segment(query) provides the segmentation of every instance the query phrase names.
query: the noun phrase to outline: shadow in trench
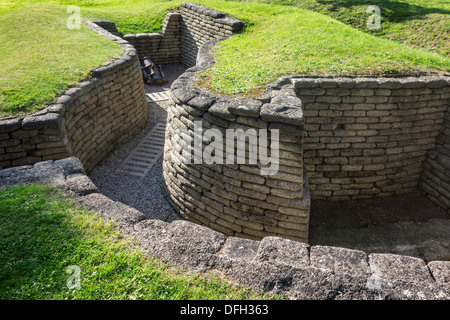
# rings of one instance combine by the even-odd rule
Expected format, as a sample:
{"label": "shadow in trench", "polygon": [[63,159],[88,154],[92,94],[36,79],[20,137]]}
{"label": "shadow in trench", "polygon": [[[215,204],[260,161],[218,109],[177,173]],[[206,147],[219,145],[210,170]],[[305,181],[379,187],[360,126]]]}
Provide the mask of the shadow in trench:
{"label": "shadow in trench", "polygon": [[450,214],[430,201],[426,196],[419,191],[383,198],[335,202],[318,200],[311,203],[310,231],[309,241],[311,245],[322,245],[342,247],[360,250],[370,253],[392,253],[418,257],[427,261],[438,260],[450,260]]}
{"label": "shadow in trench", "polygon": [[[171,85],[186,69],[182,64],[162,66],[169,82],[161,86],[153,86],[145,85],[145,89],[149,114],[147,123],[144,129],[132,139],[118,147],[115,151],[92,170],[89,176],[94,183],[103,194],[113,200],[121,202],[143,212],[149,219],[160,219],[168,221],[181,218],[174,211],[163,195],[161,188],[162,184],[162,152],[158,157],[143,176],[125,172],[121,169],[130,154],[137,155],[133,159],[138,167],[140,159],[144,165],[153,155],[156,149],[162,149],[164,145],[160,131],[158,139],[154,139],[158,128],[166,124],[167,110],[169,105],[168,94]],[[146,148],[138,150],[143,144]]]}

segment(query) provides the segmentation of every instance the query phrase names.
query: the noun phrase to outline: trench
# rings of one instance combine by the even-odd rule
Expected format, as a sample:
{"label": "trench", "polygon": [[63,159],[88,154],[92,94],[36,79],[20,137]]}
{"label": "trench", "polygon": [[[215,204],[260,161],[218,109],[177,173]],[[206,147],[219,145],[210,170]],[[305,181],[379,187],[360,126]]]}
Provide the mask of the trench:
{"label": "trench", "polygon": [[[360,250],[370,253],[392,253],[418,257],[426,261],[439,260],[450,260],[450,216],[441,208],[428,199],[420,190],[388,197],[360,200],[336,201],[317,200],[312,199],[310,221],[309,244],[341,247]],[[145,85],[149,115],[145,128],[131,140],[118,147],[113,153],[98,164],[89,175],[91,179],[103,194],[115,201],[121,202],[137,209],[146,215],[147,219],[160,219],[168,222],[184,219],[174,211],[162,192],[163,177],[162,154],[158,155],[150,169],[143,174],[137,175],[120,169],[134,150],[152,134],[152,130],[166,123],[169,103],[168,94],[171,84],[187,69],[182,63],[162,66],[170,82],[161,86],[153,86]],[[145,161],[148,155],[143,154]]]}
{"label": "trench", "polygon": [[[383,165],[368,164],[374,169],[368,179],[378,179],[376,171],[379,166],[387,171],[398,170],[390,174],[395,178],[378,183],[391,192],[385,192],[383,187],[364,190],[371,193],[359,193],[358,185],[335,192],[330,189],[319,189],[333,177],[342,178],[339,165],[324,161],[343,161],[334,155],[336,150],[323,150],[320,157],[313,146],[322,144],[322,135],[325,145],[343,141],[358,142],[357,138],[347,135],[356,130],[365,130],[376,117],[382,117],[388,111],[363,111],[359,110],[341,111],[339,103],[334,105],[336,109],[316,111],[316,106],[336,103],[336,98],[348,105],[370,99],[371,103],[384,103],[392,98],[380,97],[361,98],[360,94],[370,96],[373,92],[383,95],[391,90],[375,89],[378,85],[371,79],[363,79],[350,91],[351,79],[342,78],[343,89],[336,89],[335,79],[324,79],[325,86],[318,89],[313,79],[298,87],[292,81],[297,97],[301,96],[305,118],[305,126],[309,126],[307,136],[302,142],[311,147],[303,153],[304,165],[311,189],[308,243],[312,245],[334,246],[360,250],[370,253],[392,253],[418,257],[427,261],[438,260],[450,260],[450,216],[447,210],[430,199],[417,184],[419,174],[417,163],[424,161],[421,146],[418,150],[412,145],[406,145],[412,155],[407,164],[411,174],[406,174],[402,167],[389,169]],[[92,170],[90,177],[100,190],[113,200],[122,202],[143,212],[147,218],[168,221],[183,219],[174,209],[177,195],[171,195],[172,201],[167,198],[167,183],[163,176],[163,151],[165,140],[162,133],[167,126],[167,117],[169,108],[168,93],[172,84],[185,70],[205,60],[205,52],[198,54],[201,44],[218,37],[228,37],[241,28],[242,22],[235,20],[227,21],[227,17],[219,12],[211,11],[196,5],[187,4],[182,7],[181,14],[169,14],[164,24],[162,35],[150,34],[124,35],[123,38],[136,47],[141,61],[147,55],[162,65],[169,82],[162,86],[145,86],[149,115],[145,128],[135,137],[121,146]],[[208,23],[215,23],[224,33],[220,36],[211,29],[197,23],[202,19]],[[396,141],[404,140],[395,129],[384,128],[382,124],[376,130],[387,129]],[[369,117],[361,124],[347,124],[363,113]],[[380,150],[370,150],[366,152],[378,160],[386,161],[386,155],[378,157]],[[432,112],[440,112],[442,101],[434,103]],[[360,159],[352,158],[354,152],[349,148],[344,150],[351,161]],[[433,89],[419,89],[426,93],[446,93]],[[400,104],[406,101],[404,97],[392,97]],[[409,89],[403,89],[401,84],[398,95],[404,95]],[[170,49],[159,52],[162,43]],[[337,98],[355,91],[355,96]],[[333,121],[345,121],[334,128]],[[374,197],[373,193],[384,193],[384,197]],[[331,116],[331,124],[322,121]],[[360,172],[360,181],[367,177]],[[387,142],[372,138],[373,142]],[[248,233],[240,236],[253,238]],[[403,110],[398,110],[399,115],[405,114]],[[397,82],[391,89],[399,88]],[[366,143],[368,148],[376,143]],[[359,162],[355,167],[364,168]],[[412,87],[418,87],[413,79]],[[325,175],[322,170],[332,171]],[[430,137],[422,142],[429,143]],[[435,125],[429,130],[437,130]],[[176,184],[173,179],[168,183]],[[412,127],[411,136],[415,134]],[[304,79],[300,76],[296,81]]]}

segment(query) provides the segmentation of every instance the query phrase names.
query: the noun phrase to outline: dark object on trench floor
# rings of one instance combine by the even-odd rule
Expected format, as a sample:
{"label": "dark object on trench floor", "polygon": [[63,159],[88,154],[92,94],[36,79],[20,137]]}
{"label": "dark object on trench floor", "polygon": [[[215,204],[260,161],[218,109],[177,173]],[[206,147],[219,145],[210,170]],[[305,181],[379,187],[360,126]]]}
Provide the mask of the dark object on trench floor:
{"label": "dark object on trench floor", "polygon": [[155,65],[151,59],[147,56],[146,56],[143,61],[144,65],[141,67],[143,75],[144,82],[149,85],[161,85],[167,83],[168,81],[165,76],[164,72],[162,70],[161,65],[157,66]]}

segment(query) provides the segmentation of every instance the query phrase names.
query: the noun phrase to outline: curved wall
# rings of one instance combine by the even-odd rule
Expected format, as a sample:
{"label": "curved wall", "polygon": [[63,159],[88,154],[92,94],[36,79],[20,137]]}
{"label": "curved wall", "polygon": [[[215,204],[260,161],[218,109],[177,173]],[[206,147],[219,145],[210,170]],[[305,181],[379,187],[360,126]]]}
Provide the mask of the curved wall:
{"label": "curved wall", "polygon": [[[424,162],[429,157],[429,168],[448,167],[447,155],[448,141],[444,125],[444,115],[448,113],[450,92],[450,77],[398,77],[394,78],[318,77],[298,76],[284,77],[268,86],[268,95],[255,99],[224,99],[204,92],[192,85],[197,73],[211,66],[215,62],[210,52],[215,41],[209,41],[201,47],[196,60],[198,64],[189,70],[174,83],[168,117],[164,163],[165,192],[174,208],[187,219],[205,225],[229,235],[258,239],[273,235],[307,242],[310,199],[314,199],[337,200],[363,199],[415,191],[422,177],[430,177],[431,169],[423,173]],[[183,148],[201,143],[203,153],[208,148],[204,142],[212,140],[207,131],[215,130],[225,136],[228,130],[259,130],[280,128],[278,172],[273,176],[260,174],[261,165],[216,163],[210,164],[204,160],[195,163],[195,152],[183,153]],[[448,183],[434,174],[434,180],[421,188],[429,194],[430,186],[437,190],[433,195],[444,208],[448,208]],[[227,139],[218,142],[225,151]],[[436,146],[436,138],[439,134],[442,147]],[[230,157],[236,160],[238,147]],[[438,147],[440,157],[431,153]],[[195,141],[195,136],[201,133],[202,140]],[[251,150],[248,143],[243,149]]]}
{"label": "curved wall", "polygon": [[187,66],[192,67],[196,65],[197,53],[202,44],[210,40],[227,38],[240,31],[244,26],[243,22],[235,18],[227,16],[223,13],[196,4],[188,3],[182,3],[181,8],[180,43],[181,45],[181,62]]}
{"label": "curved wall", "polygon": [[88,22],[89,26],[100,34],[111,40],[120,44],[124,49],[124,54],[121,58],[101,67],[94,69],[91,73],[93,78],[80,84],[76,89],[67,91],[68,96],[63,96],[58,99],[68,102],[64,105],[66,109],[65,120],[66,133],[71,154],[79,158],[89,173],[95,166],[99,162],[119,145],[139,132],[145,126],[148,116],[148,110],[138,55],[136,49],[126,41],[106,31],[95,24]]}
{"label": "curved wall", "polygon": [[[166,141],[163,166],[166,193],[173,207],[188,220],[205,225],[229,235],[259,239],[271,235],[279,235],[284,237],[307,242],[310,202],[306,177],[304,176],[302,151],[303,115],[300,101],[291,87],[260,99],[230,99],[213,96],[194,87],[193,82],[198,71],[206,69],[215,62],[209,52],[215,41],[209,41],[202,46],[199,53],[197,66],[187,71],[173,84],[171,92],[171,105],[168,110],[168,125],[166,129]],[[222,137],[217,146],[221,149],[222,155],[213,163],[205,157],[213,139],[208,135],[215,132]],[[252,162],[249,150],[254,146],[263,146],[266,140],[272,162],[261,162],[263,153],[259,150],[256,157],[259,161]],[[248,135],[245,145],[237,146],[238,139],[229,135],[230,131],[236,135],[239,131]],[[195,156],[196,137],[200,139],[202,158],[198,163]],[[239,150],[246,150],[245,163],[238,163]],[[187,153],[183,153],[187,144],[193,148]],[[232,149],[227,149],[227,141],[232,141]],[[277,159],[274,152],[278,143],[279,148]],[[270,168],[266,173],[260,169]],[[229,164],[225,159],[232,159]]]}

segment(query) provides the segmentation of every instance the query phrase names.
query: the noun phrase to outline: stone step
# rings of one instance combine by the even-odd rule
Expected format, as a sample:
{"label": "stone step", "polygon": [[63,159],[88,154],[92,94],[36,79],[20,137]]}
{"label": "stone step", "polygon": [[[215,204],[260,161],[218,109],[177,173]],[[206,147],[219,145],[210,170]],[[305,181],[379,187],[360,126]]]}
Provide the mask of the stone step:
{"label": "stone step", "polygon": [[143,138],[127,157],[116,171],[118,173],[125,174],[137,177],[142,179],[146,175],[161,156],[163,154],[165,137],[165,123],[157,123],[147,136]]}

